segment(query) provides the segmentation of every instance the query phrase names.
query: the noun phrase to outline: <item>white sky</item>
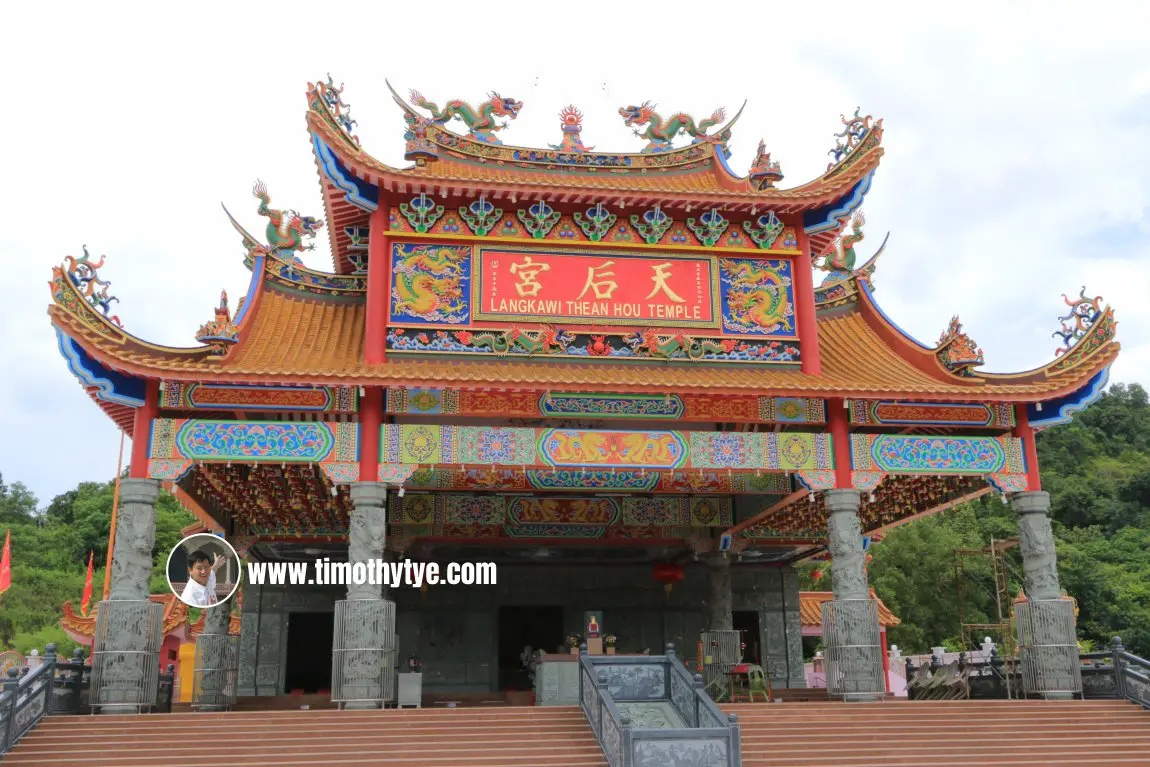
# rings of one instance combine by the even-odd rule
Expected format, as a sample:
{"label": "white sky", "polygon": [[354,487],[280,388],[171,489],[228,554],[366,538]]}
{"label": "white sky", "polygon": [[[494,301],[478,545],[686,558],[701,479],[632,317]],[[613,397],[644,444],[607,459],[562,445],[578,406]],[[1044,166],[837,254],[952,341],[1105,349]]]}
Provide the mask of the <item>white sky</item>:
{"label": "white sky", "polygon": [[[583,141],[599,150],[637,151],[641,146],[615,110],[651,98],[662,112],[687,111],[699,118],[724,105],[730,115],[749,98],[731,144],[733,169],[744,174],[761,137],[784,168],[786,188],[821,174],[841,121],[857,107],[884,120],[886,154],[866,202],[867,238],[858,248],[863,259],[892,231],[876,276],[877,298],[898,324],[923,342],[935,342],[955,312],[985,352],[989,372],[1019,371],[1041,365],[1053,356],[1063,293],[1100,295],[1116,309],[1123,349],[1110,381],[1150,383],[1150,12],[1144,3],[646,3],[199,3],[192,5],[10,3],[0,57],[9,93],[3,121],[0,252],[7,287],[0,308],[0,468],[6,482],[22,480],[45,502],[81,481],[114,477],[120,435],[65,368],[46,314],[51,267],[87,244],[93,257],[109,256],[101,274],[121,301],[113,306],[129,331],[158,343],[188,346],[225,288],[234,304],[248,286],[239,240],[219,208],[221,201],[252,231],[263,233],[250,188],[257,177],[267,182],[274,205],[322,217],[317,174],[304,126],[306,83],[331,72],[344,91],[365,148],[383,161],[403,166],[402,118],[383,85],[386,76],[402,95],[414,86],[435,103],[458,97],[475,103],[493,88],[526,104],[502,138],[506,143],[539,146],[560,141],[558,110],[572,102],[584,112]],[[330,269],[325,229],[306,264]]]}

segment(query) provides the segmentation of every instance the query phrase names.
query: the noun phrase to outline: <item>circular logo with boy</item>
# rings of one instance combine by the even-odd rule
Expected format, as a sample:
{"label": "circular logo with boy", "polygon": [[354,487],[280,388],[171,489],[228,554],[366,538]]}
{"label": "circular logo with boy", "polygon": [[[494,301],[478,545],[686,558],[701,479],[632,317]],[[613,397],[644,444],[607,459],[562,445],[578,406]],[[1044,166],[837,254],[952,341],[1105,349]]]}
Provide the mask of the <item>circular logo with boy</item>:
{"label": "circular logo with boy", "polygon": [[167,576],[170,588],[179,599],[191,607],[208,608],[227,602],[238,587],[241,575],[241,563],[235,550],[223,537],[209,533],[199,533],[181,540],[169,554],[167,565]]}

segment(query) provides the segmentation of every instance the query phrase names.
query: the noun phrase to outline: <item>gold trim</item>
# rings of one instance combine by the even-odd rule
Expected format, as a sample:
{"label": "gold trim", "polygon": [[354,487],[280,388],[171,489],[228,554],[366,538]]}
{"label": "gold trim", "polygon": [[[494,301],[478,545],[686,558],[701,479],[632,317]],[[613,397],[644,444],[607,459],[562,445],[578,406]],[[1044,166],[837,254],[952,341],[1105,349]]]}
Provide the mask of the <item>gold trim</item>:
{"label": "gold trim", "polygon": [[687,328],[698,328],[721,331],[722,311],[719,281],[718,260],[717,255],[671,255],[666,258],[683,261],[705,261],[709,264],[711,289],[710,294],[712,319],[708,321],[626,318],[598,318],[534,315],[529,314],[513,315],[484,312],[480,310],[481,267],[484,250],[491,250],[513,253],[565,256],[583,256],[651,259],[651,257],[622,251],[610,251],[588,252],[572,248],[558,252],[545,248],[510,248],[489,244],[473,246],[472,253],[471,288],[471,319],[481,321],[560,323],[624,328],[633,327]]}
{"label": "gold trim", "polygon": [[499,243],[516,243],[538,246],[545,242],[563,248],[575,246],[597,249],[619,248],[683,252],[687,253],[756,255],[773,258],[785,257],[799,259],[803,254],[801,250],[782,249],[735,248],[716,246],[708,247],[701,245],[664,245],[660,244],[581,241],[573,243],[555,239],[540,240],[535,238],[478,236],[467,234],[420,233],[405,229],[388,228],[388,236],[393,242],[402,237],[417,239],[421,238],[466,241],[478,246]]}

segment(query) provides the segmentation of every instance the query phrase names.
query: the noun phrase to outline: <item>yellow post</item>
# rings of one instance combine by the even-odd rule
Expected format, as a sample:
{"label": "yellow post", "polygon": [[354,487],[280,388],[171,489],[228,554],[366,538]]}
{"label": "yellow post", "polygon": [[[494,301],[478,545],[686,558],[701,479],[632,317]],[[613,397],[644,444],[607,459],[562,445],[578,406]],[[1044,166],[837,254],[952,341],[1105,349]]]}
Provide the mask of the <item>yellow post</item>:
{"label": "yellow post", "polygon": [[182,642],[178,652],[178,675],[179,685],[177,701],[181,703],[190,703],[192,698],[194,678],[195,640]]}

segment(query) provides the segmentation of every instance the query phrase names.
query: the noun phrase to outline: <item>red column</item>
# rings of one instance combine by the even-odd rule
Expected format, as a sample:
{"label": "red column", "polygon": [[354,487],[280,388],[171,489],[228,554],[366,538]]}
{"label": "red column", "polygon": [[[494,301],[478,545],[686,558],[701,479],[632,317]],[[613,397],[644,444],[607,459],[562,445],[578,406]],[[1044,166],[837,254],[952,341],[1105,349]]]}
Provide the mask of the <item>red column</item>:
{"label": "red column", "polygon": [[131,457],[128,477],[136,479],[148,479],[148,465],[152,422],[158,416],[159,386],[159,381],[150,379],[145,382],[145,402],[143,406],[135,410],[133,424]]}
{"label": "red column", "polygon": [[389,241],[387,234],[389,228],[390,208],[382,196],[378,208],[370,215],[369,228],[366,314],[364,349],[365,364],[376,365],[386,362],[386,344],[388,309],[390,298],[390,268],[388,255]]}
{"label": "red column", "polygon": [[796,307],[796,320],[797,330],[801,344],[801,370],[805,375],[820,375],[821,367],[817,323],[815,307],[813,277],[811,270],[811,258],[809,238],[800,224],[797,228],[797,238],[800,254],[794,261],[794,291]]}
{"label": "red column", "polygon": [[383,404],[383,389],[378,387],[368,387],[360,401],[359,408],[360,482],[378,482],[378,472]]}
{"label": "red column", "polygon": [[881,629],[881,640],[885,690],[888,695],[891,694],[890,681],[890,675],[889,656],[887,640],[887,633],[885,627]]}
{"label": "red column", "polygon": [[832,437],[832,445],[835,464],[835,486],[839,489],[849,489],[853,488],[851,465],[851,451],[848,412],[845,407],[845,401],[840,398],[833,398],[826,401],[829,430]]}
{"label": "red column", "polygon": [[1029,491],[1037,491],[1041,489],[1041,485],[1034,429],[1029,425],[1028,406],[1023,403],[1015,406],[1016,425],[1013,431],[1013,436],[1021,440],[1027,469]]}

